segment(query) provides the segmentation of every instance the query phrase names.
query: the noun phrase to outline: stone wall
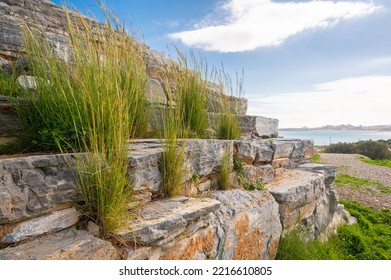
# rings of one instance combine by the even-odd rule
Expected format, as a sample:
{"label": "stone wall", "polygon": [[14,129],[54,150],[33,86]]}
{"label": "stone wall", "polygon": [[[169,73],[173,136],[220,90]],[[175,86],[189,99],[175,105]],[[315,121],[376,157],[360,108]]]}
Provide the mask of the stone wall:
{"label": "stone wall", "polygon": [[[98,239],[99,229],[88,227],[83,230],[72,229],[79,220],[81,214],[73,207],[78,203],[82,203],[82,196],[72,175],[77,165],[77,161],[86,158],[81,154],[57,155],[42,155],[5,159],[0,159],[0,245],[7,248],[0,251],[0,259],[114,259],[119,258],[118,250],[123,258],[134,259],[274,259],[280,238],[283,233],[299,226],[304,229],[309,240],[316,238],[325,239],[336,230],[337,226],[348,219],[331,184],[335,176],[336,167],[310,164],[313,153],[313,142],[309,140],[280,139],[264,140],[185,140],[185,161],[183,165],[188,171],[181,188],[182,196],[169,199],[161,199],[162,181],[159,165],[163,143],[159,140],[148,139],[135,141],[129,147],[129,175],[138,202],[132,204],[134,217],[127,227],[116,232],[117,237],[129,244],[114,248],[109,242]],[[242,188],[243,183],[236,181],[232,190],[226,191],[213,190],[218,178],[223,156],[228,151],[231,160],[242,161],[245,181],[265,185],[265,190],[247,191]],[[66,232],[71,232],[81,240],[71,244],[66,239]],[[57,252],[65,242],[69,248],[69,254]],[[50,251],[43,250],[39,244],[46,246],[46,242],[50,242]],[[231,177],[238,176],[235,170]]]}

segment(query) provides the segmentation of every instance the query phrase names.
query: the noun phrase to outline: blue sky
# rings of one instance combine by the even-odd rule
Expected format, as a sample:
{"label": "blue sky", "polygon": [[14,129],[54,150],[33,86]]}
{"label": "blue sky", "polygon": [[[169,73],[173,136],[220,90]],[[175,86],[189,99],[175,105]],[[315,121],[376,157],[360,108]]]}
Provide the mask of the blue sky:
{"label": "blue sky", "polygon": [[[391,0],[181,0],[106,0],[107,5],[114,9],[119,18],[124,20],[134,28],[142,30],[145,43],[154,49],[166,52],[173,43],[184,50],[194,49],[207,58],[209,64],[218,66],[222,63],[231,76],[235,76],[235,71],[244,69],[245,96],[249,102],[248,114],[276,118],[280,119],[280,127],[310,127],[332,124],[374,125],[391,123]],[[89,10],[97,12],[95,0],[67,1],[73,4],[81,11]]]}

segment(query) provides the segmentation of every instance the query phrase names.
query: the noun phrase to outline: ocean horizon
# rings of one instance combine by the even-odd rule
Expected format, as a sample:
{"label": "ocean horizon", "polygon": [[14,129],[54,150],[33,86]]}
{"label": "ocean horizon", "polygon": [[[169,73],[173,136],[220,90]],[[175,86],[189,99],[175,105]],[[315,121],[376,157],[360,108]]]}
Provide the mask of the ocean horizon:
{"label": "ocean horizon", "polygon": [[373,140],[386,140],[391,139],[391,131],[366,131],[332,130],[316,130],[296,131],[284,130],[279,132],[279,137],[289,138],[306,139],[314,139],[314,146],[327,146],[327,145],[345,142],[346,143],[351,143],[360,141]]}

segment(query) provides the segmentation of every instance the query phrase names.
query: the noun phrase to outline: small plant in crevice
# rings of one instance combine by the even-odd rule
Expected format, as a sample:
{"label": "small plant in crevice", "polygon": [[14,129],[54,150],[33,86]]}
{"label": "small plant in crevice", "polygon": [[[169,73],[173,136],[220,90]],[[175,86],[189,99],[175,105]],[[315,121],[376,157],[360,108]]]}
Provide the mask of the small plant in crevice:
{"label": "small plant in crevice", "polygon": [[219,174],[218,183],[219,187],[223,190],[227,190],[231,188],[233,184],[232,179],[232,173],[233,169],[232,164],[230,159],[230,155],[231,155],[229,147],[227,146],[224,152],[221,162],[221,166]]}
{"label": "small plant in crevice", "polygon": [[251,191],[252,190],[267,190],[266,186],[260,182],[256,181],[257,182],[245,182],[243,186],[244,189],[247,190]]}
{"label": "small plant in crevice", "polygon": [[198,173],[194,173],[190,179],[190,182],[195,183],[199,182],[200,178],[199,174]]}

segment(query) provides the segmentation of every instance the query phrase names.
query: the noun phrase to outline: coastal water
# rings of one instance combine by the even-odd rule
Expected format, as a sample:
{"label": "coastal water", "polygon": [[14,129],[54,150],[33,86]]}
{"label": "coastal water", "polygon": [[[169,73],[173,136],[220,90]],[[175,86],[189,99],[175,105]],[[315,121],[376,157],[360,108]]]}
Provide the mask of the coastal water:
{"label": "coastal water", "polygon": [[348,143],[355,142],[363,140],[386,140],[391,139],[391,131],[355,131],[333,130],[309,130],[307,131],[279,131],[279,136],[287,138],[309,139],[313,139],[316,146],[321,146],[333,144],[340,142],[344,142]]}

